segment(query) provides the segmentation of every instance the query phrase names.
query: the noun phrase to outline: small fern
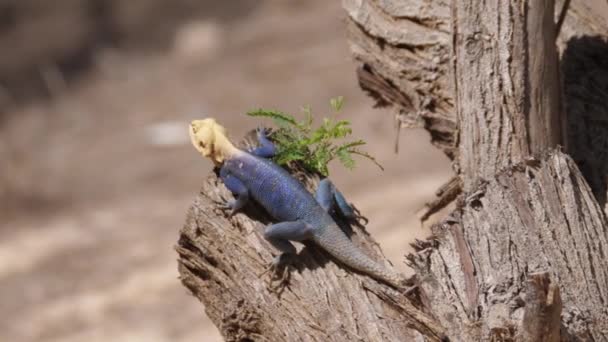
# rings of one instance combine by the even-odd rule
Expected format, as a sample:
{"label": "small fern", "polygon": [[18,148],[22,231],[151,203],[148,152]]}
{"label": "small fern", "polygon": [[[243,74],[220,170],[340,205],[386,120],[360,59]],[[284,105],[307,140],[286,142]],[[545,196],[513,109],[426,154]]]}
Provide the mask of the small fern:
{"label": "small fern", "polygon": [[[351,141],[336,145],[335,140],[345,138],[353,133],[349,121],[325,118],[319,128],[313,129],[313,120],[310,107],[306,106],[302,108],[305,118],[301,121],[296,120],[292,115],[276,110],[257,109],[248,112],[247,115],[255,117],[263,117],[272,119],[278,129],[274,130],[270,137],[276,145],[278,150],[274,160],[278,165],[285,165],[291,162],[299,162],[308,170],[325,176],[329,176],[328,163],[337,158],[346,168],[353,169],[356,165],[353,155],[358,155],[370,160],[383,170],[382,166],[369,154],[357,149],[366,144],[363,140]],[[331,99],[330,104],[333,110],[339,112],[343,106],[343,96]]]}

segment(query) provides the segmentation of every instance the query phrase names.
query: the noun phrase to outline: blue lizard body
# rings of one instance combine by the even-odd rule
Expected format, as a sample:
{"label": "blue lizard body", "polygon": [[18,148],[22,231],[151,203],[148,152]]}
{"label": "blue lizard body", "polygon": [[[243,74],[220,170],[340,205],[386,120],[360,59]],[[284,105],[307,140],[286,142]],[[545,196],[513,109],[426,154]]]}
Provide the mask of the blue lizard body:
{"label": "blue lizard body", "polygon": [[272,217],[280,221],[295,221],[302,220],[309,224],[316,226],[326,225],[333,221],[301,183],[290,175],[287,171],[270,160],[261,158],[243,151],[243,153],[225,161],[221,172],[228,172],[245,186],[254,200],[263,206]]}
{"label": "blue lizard body", "polygon": [[[402,286],[402,277],[397,273],[372,260],[356,247],[336,223],[328,212],[335,207],[348,219],[355,217],[353,210],[341,194],[328,179],[322,180],[317,191],[316,198],[296,179],[284,169],[266,158],[274,156],[275,148],[262,131],[257,134],[261,146],[249,152],[240,150],[225,160],[220,170],[220,176],[226,186],[235,195],[236,200],[228,202],[228,206],[235,212],[243,207],[251,198],[264,207],[271,216],[280,222],[269,226],[265,230],[264,237],[274,246],[282,252],[288,254],[295,254],[296,250],[290,241],[313,241],[341,262],[352,268],[398,288]],[[280,263],[280,255],[275,261]]]}

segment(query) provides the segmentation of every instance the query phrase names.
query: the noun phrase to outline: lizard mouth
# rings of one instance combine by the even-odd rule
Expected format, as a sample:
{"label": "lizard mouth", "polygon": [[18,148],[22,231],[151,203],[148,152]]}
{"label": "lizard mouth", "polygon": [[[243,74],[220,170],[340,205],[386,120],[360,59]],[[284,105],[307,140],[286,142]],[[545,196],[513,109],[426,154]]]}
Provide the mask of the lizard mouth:
{"label": "lizard mouth", "polygon": [[189,129],[189,131],[190,139],[195,149],[201,153],[205,152],[204,151],[205,145],[202,141],[198,139],[197,134],[199,129],[192,124],[190,124]]}

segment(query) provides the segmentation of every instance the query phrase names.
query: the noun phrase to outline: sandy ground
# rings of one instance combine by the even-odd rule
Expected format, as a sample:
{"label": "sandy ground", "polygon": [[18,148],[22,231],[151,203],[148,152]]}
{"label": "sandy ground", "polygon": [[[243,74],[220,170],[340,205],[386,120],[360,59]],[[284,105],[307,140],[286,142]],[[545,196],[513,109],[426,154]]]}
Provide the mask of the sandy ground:
{"label": "sandy ground", "polygon": [[304,3],[270,1],[264,3],[243,20],[226,24],[210,20],[185,24],[170,52],[154,55],[124,54],[109,50],[100,52],[94,68],[76,84],[56,87],[53,101],[37,101],[16,109],[3,131],[4,142],[19,152],[19,161],[6,171],[16,188],[28,194],[14,200],[20,206],[0,223],[0,341],[221,341],[216,328],[207,320],[201,304],[178,282],[174,246],[187,209],[211,166],[188,145],[186,127],[190,119],[211,116],[218,118],[236,139],[259,122],[243,115],[246,110],[258,107],[270,107],[296,113],[301,105],[310,104],[318,117],[329,113],[329,98],[342,94],[347,104],[337,117],[352,120],[355,135],[369,142],[367,149],[386,167],[383,173],[364,159],[353,172],[334,165],[331,178],[370,220],[368,228],[397,267],[407,272],[402,260],[411,239],[425,235],[414,214],[433,196],[434,190],[451,176],[447,159],[430,145],[426,132],[402,129],[399,155],[393,152],[395,132],[390,111],[372,109],[373,102],[357,87],[354,62],[350,58],[344,30],[344,15],[338,3],[319,1]]}

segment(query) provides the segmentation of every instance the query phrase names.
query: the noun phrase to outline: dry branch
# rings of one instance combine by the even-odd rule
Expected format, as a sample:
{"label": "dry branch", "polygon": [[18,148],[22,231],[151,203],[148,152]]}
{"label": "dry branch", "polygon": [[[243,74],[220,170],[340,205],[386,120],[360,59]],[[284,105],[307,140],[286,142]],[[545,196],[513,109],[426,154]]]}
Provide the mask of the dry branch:
{"label": "dry branch", "polygon": [[434,214],[447,207],[451,203],[458,198],[462,191],[462,182],[459,176],[453,176],[448,182],[443,185],[437,190],[435,194],[437,198],[434,200],[426,204],[425,209],[419,217],[420,221],[423,223],[428,219]]}
{"label": "dry branch", "polygon": [[[366,277],[355,274],[340,265],[335,264],[329,256],[314,246],[306,246],[300,251],[295,265],[297,269],[291,273],[290,286],[278,295],[267,288],[267,280],[260,276],[271,261],[273,249],[263,238],[263,227],[270,222],[261,209],[252,206],[244,213],[228,218],[218,207],[217,203],[224,201],[231,196],[215,175],[211,175],[205,182],[201,191],[190,210],[176,249],[179,255],[179,270],[183,284],[205,305],[206,313],[217,326],[227,341],[240,341],[244,339],[259,341],[339,341],[363,340],[384,341],[414,340],[426,336],[429,341],[439,341],[443,330],[434,321],[414,307],[409,299],[392,289]],[[354,227],[352,238],[358,246],[377,259],[388,262],[381,254],[378,246],[362,228]],[[302,175],[304,183],[314,187],[318,178]]]}

